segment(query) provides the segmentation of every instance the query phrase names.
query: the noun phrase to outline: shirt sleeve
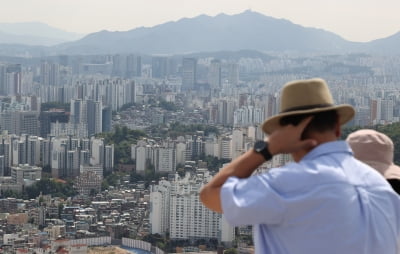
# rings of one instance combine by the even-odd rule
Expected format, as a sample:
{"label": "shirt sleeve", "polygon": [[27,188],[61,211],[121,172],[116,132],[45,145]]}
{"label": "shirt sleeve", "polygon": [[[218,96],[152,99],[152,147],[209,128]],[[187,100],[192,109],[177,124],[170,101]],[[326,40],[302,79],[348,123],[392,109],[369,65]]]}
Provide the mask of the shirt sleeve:
{"label": "shirt sleeve", "polygon": [[284,200],[277,191],[272,188],[267,179],[262,178],[258,176],[254,176],[244,179],[240,179],[236,177],[230,177],[222,187],[220,193],[223,213],[230,224],[235,226],[240,225],[265,224],[279,224],[284,218],[286,207]]}

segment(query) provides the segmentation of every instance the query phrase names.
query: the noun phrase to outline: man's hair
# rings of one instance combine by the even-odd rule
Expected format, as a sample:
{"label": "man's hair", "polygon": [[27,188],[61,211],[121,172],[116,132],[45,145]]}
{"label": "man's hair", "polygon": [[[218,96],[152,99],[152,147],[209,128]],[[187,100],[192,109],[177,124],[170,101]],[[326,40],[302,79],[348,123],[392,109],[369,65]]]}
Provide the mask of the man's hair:
{"label": "man's hair", "polygon": [[295,126],[298,125],[301,121],[310,116],[313,116],[313,118],[304,130],[302,135],[302,139],[306,138],[310,132],[322,132],[334,130],[338,119],[338,115],[336,110],[330,110],[328,111],[296,115],[287,116],[280,119],[280,125],[285,126],[291,124]]}

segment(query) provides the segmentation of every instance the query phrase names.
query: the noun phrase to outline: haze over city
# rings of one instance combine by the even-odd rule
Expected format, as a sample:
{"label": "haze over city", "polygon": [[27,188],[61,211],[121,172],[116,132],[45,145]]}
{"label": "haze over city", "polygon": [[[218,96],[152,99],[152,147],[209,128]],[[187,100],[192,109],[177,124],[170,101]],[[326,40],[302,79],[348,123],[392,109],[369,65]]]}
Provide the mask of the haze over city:
{"label": "haze over city", "polygon": [[[345,104],[349,114],[355,111],[354,118],[344,124],[341,133],[332,110],[328,114],[330,127],[317,134],[325,144],[328,139],[335,148],[334,137],[344,141],[351,132],[360,129],[373,129],[386,134],[394,142],[393,164],[400,165],[400,33],[399,0],[378,1],[374,0],[327,1],[315,0],[202,0],[144,0],[2,0],[0,11],[0,253],[147,254],[188,253],[196,254],[250,254],[270,251],[258,251],[258,235],[251,224],[259,222],[246,221],[237,227],[228,223],[231,209],[212,209],[200,197],[212,179],[243,155],[261,153],[266,161],[252,173],[280,181],[281,168],[297,163],[290,154],[268,155],[267,132],[262,126],[265,120],[284,112],[285,84],[290,81],[321,77],[328,85],[335,104]],[[313,183],[326,189],[329,197],[342,187],[363,194],[357,181],[333,183],[317,178],[317,170],[310,168],[310,184],[299,174],[292,183],[283,183],[280,193],[273,191],[272,197],[287,193],[283,200],[300,204],[293,194],[320,193]],[[310,233],[309,221],[325,221],[336,226],[355,224],[352,220],[363,216],[351,216],[351,223],[342,223],[343,206],[331,210],[331,198],[318,198],[323,204],[311,202],[304,204],[316,210],[291,221],[305,226],[310,248],[322,243]],[[333,249],[339,243],[351,243],[346,234],[334,233],[346,239],[328,237],[331,253],[345,253]],[[333,102],[328,101],[285,108],[297,113],[297,109],[325,107]],[[319,205],[342,220],[338,223],[332,223],[331,217],[320,219]],[[259,210],[244,213],[245,218],[259,220],[270,211]],[[295,210],[276,204],[277,217],[284,217]],[[351,232],[369,232],[363,229],[342,230],[359,239],[371,240]],[[294,96],[309,101],[315,96],[302,91]],[[290,226],[291,222],[277,220],[273,227]],[[388,250],[386,240],[382,248],[362,248],[366,250]],[[312,159],[322,150],[314,150],[307,157]],[[311,84],[324,85],[321,79],[313,79]],[[353,175],[368,179],[370,173]],[[348,203],[362,204],[359,197]],[[350,157],[350,148],[340,153]],[[344,179],[343,172],[340,168],[338,179]],[[306,128],[305,134],[313,133],[313,128]],[[389,213],[378,218],[393,218]],[[344,158],[342,164],[354,165]],[[352,243],[346,249],[355,252]],[[380,235],[380,239],[395,239]],[[253,201],[253,197],[240,199]],[[314,233],[322,232],[318,226]],[[261,151],[258,144],[265,144]],[[265,201],[254,203],[273,204]]]}
{"label": "haze over city", "polygon": [[347,1],[343,0],[333,1],[303,0],[299,1],[279,0],[253,0],[243,1],[235,0],[201,1],[175,0],[165,1],[155,0],[145,1],[117,0],[113,1],[97,0],[76,1],[62,0],[57,1],[47,0],[32,1],[28,0],[3,0],[0,12],[0,23],[9,23],[38,21],[71,32],[86,34],[102,30],[117,31],[124,31],[144,26],[149,27],[171,21],[176,21],[185,17],[189,18],[204,14],[214,16],[220,13],[231,14],[237,14],[249,9],[256,11],[268,16],[285,19],[303,26],[321,28],[335,33],[348,40],[362,42],[378,39],[392,35],[400,30],[400,17],[398,13],[400,2],[395,0],[388,0],[384,2],[375,0],[364,0]]}

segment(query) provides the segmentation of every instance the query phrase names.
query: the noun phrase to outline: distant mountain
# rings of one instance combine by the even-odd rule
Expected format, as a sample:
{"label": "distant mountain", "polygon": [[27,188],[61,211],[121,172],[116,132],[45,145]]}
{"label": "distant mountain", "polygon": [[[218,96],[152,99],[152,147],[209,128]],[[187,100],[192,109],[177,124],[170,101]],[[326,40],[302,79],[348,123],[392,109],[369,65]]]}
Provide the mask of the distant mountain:
{"label": "distant mountain", "polygon": [[35,45],[50,46],[62,43],[69,41],[78,40],[84,36],[76,33],[72,33],[61,30],[39,22],[28,22],[24,23],[0,23],[0,44],[8,44],[12,43],[16,44]]}
{"label": "distant mountain", "polygon": [[[121,32],[102,31],[90,34],[81,39],[44,48],[27,48],[26,53],[33,55],[48,55],[65,54],[74,55],[131,53],[150,54],[186,54],[202,52],[230,51],[236,51],[285,52],[318,53],[381,53],[400,54],[400,33],[386,38],[365,43],[347,41],[334,33],[320,29],[305,27],[295,24],[287,20],[269,17],[253,11],[246,11],[236,15],[230,15],[220,14],[214,17],[203,15],[192,18],[185,18],[174,22],[170,22],[148,28],[143,27]],[[4,52],[0,46],[0,52]],[[33,50],[41,50],[39,53]]]}
{"label": "distant mountain", "polygon": [[399,54],[400,50],[400,32],[397,33],[384,39],[380,39],[374,40],[366,44],[367,51],[375,53],[384,54],[392,54],[394,53]]}
{"label": "distant mountain", "polygon": [[339,36],[321,29],[307,28],[294,24],[289,21],[265,16],[255,12],[247,11],[240,14],[230,16],[223,14],[212,17],[204,15],[189,19],[185,18],[175,22],[170,22],[149,28],[139,28],[124,32],[115,32],[103,31],[91,34],[77,41],[58,45],[57,48],[65,53],[77,54],[89,50],[93,53],[106,52],[138,52],[156,54],[170,54],[209,51],[250,49],[264,51],[342,51],[352,47],[353,43],[345,40]]}

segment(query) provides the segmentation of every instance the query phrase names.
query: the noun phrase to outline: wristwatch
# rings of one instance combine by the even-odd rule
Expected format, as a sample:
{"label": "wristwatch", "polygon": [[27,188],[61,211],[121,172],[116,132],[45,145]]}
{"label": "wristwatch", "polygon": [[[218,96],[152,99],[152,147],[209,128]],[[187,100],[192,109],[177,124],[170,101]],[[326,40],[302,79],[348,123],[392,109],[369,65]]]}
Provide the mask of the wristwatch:
{"label": "wristwatch", "polygon": [[269,152],[268,147],[268,142],[261,140],[259,140],[255,142],[254,147],[254,151],[260,154],[264,157],[267,162],[269,160],[274,156]]}

